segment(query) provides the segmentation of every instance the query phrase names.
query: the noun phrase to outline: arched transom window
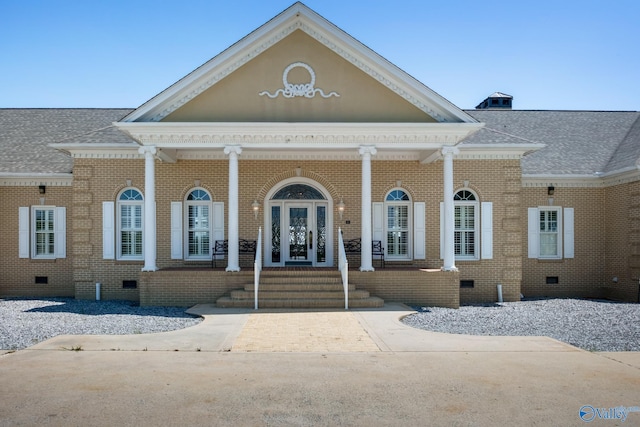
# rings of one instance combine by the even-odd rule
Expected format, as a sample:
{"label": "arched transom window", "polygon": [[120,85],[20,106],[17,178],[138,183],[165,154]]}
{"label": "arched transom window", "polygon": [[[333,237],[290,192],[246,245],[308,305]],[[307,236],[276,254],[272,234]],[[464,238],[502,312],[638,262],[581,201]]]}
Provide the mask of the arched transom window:
{"label": "arched transom window", "polygon": [[284,187],[275,193],[272,198],[274,200],[321,200],[325,199],[321,192],[314,188],[308,185],[302,184],[293,184]]}

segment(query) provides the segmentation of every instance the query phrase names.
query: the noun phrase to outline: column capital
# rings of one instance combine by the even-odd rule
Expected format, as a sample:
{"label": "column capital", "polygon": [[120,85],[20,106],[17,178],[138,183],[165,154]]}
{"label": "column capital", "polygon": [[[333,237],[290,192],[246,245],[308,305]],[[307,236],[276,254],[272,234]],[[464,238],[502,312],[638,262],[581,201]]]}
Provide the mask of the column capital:
{"label": "column capital", "polygon": [[224,153],[225,155],[229,155],[232,153],[237,154],[235,155],[240,155],[242,151],[242,147],[238,145],[226,145],[224,148]]}
{"label": "column capital", "polygon": [[453,155],[457,155],[461,152],[460,151],[457,147],[451,146],[445,146],[441,148],[441,152],[442,156]]}
{"label": "column capital", "polygon": [[377,150],[375,146],[360,146],[359,149],[359,153],[362,157],[363,156],[367,154],[371,155],[375,155],[377,152]]}
{"label": "column capital", "polygon": [[139,154],[147,155],[148,154],[152,155],[156,155],[157,151],[156,147],[154,146],[143,146],[138,149]]}

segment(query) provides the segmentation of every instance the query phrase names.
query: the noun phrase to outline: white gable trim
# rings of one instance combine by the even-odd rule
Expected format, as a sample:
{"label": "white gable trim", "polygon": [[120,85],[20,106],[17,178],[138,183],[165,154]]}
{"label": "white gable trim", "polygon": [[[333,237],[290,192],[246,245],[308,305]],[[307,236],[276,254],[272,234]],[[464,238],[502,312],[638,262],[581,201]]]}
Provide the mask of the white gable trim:
{"label": "white gable trim", "polygon": [[125,117],[122,122],[145,121],[159,121],[191,100],[296,30],[301,30],[430,116],[440,122],[458,122],[477,123],[475,119],[406,73],[395,66],[301,3],[297,3],[179,81]]}
{"label": "white gable trim", "polygon": [[120,123],[114,123],[118,128],[143,145],[152,145],[158,148],[177,148],[186,149],[209,148],[222,148],[230,144],[241,144],[243,148],[278,148],[287,150],[296,149],[307,149],[358,148],[363,144],[375,144],[377,149],[438,149],[445,145],[455,145],[485,125],[481,123],[280,123],[228,123],[174,123],[170,122],[154,123]]}

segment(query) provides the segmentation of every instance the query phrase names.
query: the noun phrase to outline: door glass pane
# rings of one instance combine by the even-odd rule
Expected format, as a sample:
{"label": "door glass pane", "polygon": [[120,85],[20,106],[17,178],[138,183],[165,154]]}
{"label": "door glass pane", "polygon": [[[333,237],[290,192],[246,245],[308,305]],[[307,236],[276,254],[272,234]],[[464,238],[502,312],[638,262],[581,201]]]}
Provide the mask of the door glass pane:
{"label": "door glass pane", "polygon": [[280,206],[272,206],[271,213],[271,217],[272,221],[271,226],[271,236],[272,234],[271,243],[271,259],[273,263],[279,263],[281,260],[281,241],[280,210]]}
{"label": "door glass pane", "polygon": [[307,208],[289,208],[289,255],[291,260],[307,260],[307,234],[308,230],[307,223]]}
{"label": "door glass pane", "polygon": [[209,254],[209,207],[205,205],[190,205],[188,208],[188,225],[189,229],[188,234],[188,250],[189,256],[205,256]]}
{"label": "door glass pane", "polygon": [[316,262],[321,263],[326,261],[326,206],[317,206],[316,231]]}
{"label": "door glass pane", "polygon": [[408,255],[409,246],[408,213],[408,205],[387,205],[387,252],[389,256],[404,256]]}

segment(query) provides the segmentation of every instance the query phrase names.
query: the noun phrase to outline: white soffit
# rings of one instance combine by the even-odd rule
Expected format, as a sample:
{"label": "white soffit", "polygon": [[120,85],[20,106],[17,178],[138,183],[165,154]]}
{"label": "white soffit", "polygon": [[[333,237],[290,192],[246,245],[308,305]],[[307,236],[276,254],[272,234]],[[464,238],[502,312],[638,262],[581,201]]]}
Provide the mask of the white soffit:
{"label": "white soffit", "polygon": [[157,122],[182,106],[296,30],[301,30],[411,103],[441,123],[477,123],[475,119],[337,27],[301,3],[296,3],[282,13],[147,102],[124,118],[121,122]]}

